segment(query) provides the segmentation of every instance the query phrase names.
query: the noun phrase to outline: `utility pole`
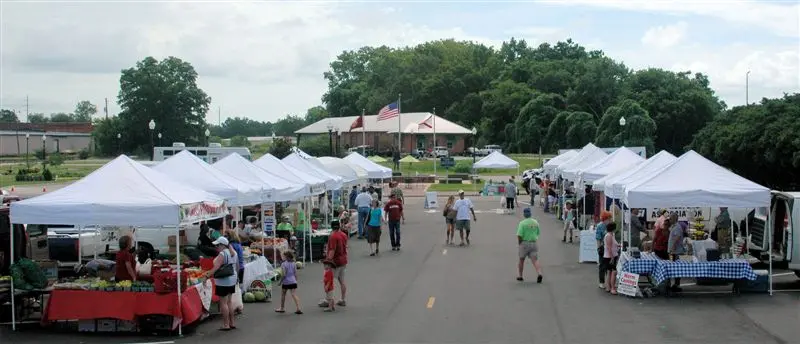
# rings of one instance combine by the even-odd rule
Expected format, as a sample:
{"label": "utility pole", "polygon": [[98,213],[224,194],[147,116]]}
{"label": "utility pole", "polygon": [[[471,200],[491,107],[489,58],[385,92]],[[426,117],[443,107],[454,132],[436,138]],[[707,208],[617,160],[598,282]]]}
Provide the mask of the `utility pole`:
{"label": "utility pole", "polygon": [[106,97],[105,100],[105,104],[104,109],[105,119],[108,120],[108,101]]}
{"label": "utility pole", "polygon": [[29,98],[26,94],[26,122],[28,122],[29,110]]}
{"label": "utility pole", "polygon": [[750,73],[749,69],[746,73],[746,106],[749,106],[749,77]]}
{"label": "utility pole", "polygon": [[19,131],[21,123],[20,123],[19,119],[18,110],[14,109],[15,116],[16,116],[18,120],[15,126],[16,128],[15,136],[15,140],[17,144],[18,153],[17,156],[21,155],[21,149],[19,139]]}

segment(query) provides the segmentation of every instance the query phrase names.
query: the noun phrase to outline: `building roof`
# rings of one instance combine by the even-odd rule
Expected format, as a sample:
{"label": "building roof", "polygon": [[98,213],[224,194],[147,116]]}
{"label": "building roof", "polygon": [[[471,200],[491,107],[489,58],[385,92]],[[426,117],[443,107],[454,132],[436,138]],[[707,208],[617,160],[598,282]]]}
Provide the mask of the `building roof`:
{"label": "building roof", "polygon": [[[424,125],[420,126],[419,124],[426,120],[432,114],[427,112],[417,112],[415,113],[402,113],[400,116],[400,122],[398,127],[398,120],[393,118],[388,120],[381,121],[377,121],[377,115],[367,116],[364,117],[365,126],[362,128],[353,129],[352,132],[361,132],[398,133],[398,128],[402,128],[402,133],[411,134],[433,134],[433,128]],[[329,124],[334,127],[334,131],[349,132],[352,124],[357,120],[359,116],[349,116],[345,117],[335,117],[323,119],[317,122],[300,129],[295,132],[297,134],[320,134],[327,133]],[[447,120],[439,116],[435,116],[436,128],[436,134],[471,134],[471,129],[469,129]]]}
{"label": "building roof", "polygon": [[0,130],[13,131],[19,130],[20,131],[26,130],[31,131],[61,132],[84,133],[92,133],[93,129],[93,126],[91,122],[51,122],[47,123],[0,123]]}
{"label": "building roof", "polygon": [[40,139],[43,134],[49,137],[90,137],[91,133],[70,132],[56,131],[26,131],[22,130],[18,131],[6,130],[0,130],[0,136],[19,136],[24,138],[25,134],[30,134],[30,139],[38,138]]}

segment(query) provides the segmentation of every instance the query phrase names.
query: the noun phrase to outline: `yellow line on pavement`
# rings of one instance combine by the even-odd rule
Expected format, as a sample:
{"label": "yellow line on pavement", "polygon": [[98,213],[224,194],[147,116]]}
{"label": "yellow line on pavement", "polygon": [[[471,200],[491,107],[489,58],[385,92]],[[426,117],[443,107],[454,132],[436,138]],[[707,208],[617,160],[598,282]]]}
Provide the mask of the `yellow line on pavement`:
{"label": "yellow line on pavement", "polygon": [[435,297],[429,297],[426,308],[427,307],[429,309],[433,308],[433,306],[435,302]]}

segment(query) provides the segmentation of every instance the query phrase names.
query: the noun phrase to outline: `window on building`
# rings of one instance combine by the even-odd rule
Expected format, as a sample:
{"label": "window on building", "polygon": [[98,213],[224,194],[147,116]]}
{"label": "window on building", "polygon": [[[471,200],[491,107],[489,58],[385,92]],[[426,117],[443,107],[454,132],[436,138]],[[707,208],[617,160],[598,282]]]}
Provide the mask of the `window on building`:
{"label": "window on building", "polygon": [[174,151],[172,150],[164,150],[163,153],[164,156],[172,156],[174,153]]}
{"label": "window on building", "polygon": [[447,141],[446,145],[448,149],[453,149],[456,139],[456,137],[452,135],[447,135]]}

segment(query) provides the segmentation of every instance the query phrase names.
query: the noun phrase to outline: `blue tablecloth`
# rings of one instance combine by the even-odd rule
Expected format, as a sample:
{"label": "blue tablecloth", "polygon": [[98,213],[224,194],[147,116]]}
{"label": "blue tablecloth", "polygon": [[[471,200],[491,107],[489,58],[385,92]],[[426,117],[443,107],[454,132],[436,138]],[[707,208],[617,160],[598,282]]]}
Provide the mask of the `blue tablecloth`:
{"label": "blue tablecloth", "polygon": [[654,271],[661,260],[653,254],[649,253],[642,253],[640,258],[629,258],[623,263],[622,267],[622,271],[633,273],[646,276],[652,275],[653,271]]}
{"label": "blue tablecloth", "polygon": [[757,276],[747,260],[741,259],[728,259],[712,262],[695,262],[677,261],[673,262],[660,260],[651,274],[659,285],[668,279],[689,277],[690,278],[712,278],[738,280],[744,279],[751,280],[755,280]]}

